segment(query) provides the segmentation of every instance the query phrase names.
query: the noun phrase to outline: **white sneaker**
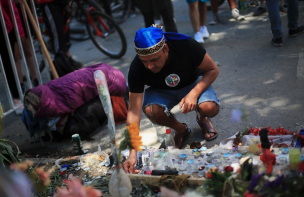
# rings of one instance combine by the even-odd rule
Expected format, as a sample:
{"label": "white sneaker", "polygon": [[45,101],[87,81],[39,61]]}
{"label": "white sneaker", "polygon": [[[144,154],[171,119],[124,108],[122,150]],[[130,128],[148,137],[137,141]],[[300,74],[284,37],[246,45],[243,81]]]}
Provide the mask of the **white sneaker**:
{"label": "white sneaker", "polygon": [[204,43],[204,41],[203,36],[201,32],[196,32],[194,35],[194,39],[199,43]]}
{"label": "white sneaker", "polygon": [[231,10],[231,14],[232,18],[234,18],[236,20],[243,20],[246,18],[244,16],[239,14],[239,10],[236,8],[235,8]]}
{"label": "white sneaker", "polygon": [[24,107],[23,105],[21,106],[15,110],[15,114],[19,116],[20,115],[23,113]]}
{"label": "white sneaker", "polygon": [[219,17],[217,13],[213,13],[213,20],[209,22],[209,25],[213,26],[214,25],[215,25],[220,22],[220,21]]}
{"label": "white sneaker", "polygon": [[15,111],[16,115],[21,115],[23,111],[24,107],[20,99],[13,99],[13,103],[15,107],[19,105],[19,106]]}
{"label": "white sneaker", "polygon": [[201,35],[202,33],[203,38],[208,38],[209,37],[209,33],[206,26],[201,26],[200,29]]}

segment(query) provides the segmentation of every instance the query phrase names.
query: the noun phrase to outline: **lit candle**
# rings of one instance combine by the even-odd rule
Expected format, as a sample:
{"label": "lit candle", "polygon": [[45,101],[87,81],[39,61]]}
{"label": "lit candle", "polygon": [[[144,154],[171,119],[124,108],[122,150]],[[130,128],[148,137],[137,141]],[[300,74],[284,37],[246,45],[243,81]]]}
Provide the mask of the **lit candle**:
{"label": "lit candle", "polygon": [[249,143],[249,147],[248,152],[254,154],[258,155],[259,154],[261,153],[260,140],[259,138],[250,138]]}
{"label": "lit candle", "polygon": [[293,170],[297,170],[298,166],[299,162],[300,164],[301,159],[300,150],[296,148],[291,148],[289,151],[289,156],[290,168]]}

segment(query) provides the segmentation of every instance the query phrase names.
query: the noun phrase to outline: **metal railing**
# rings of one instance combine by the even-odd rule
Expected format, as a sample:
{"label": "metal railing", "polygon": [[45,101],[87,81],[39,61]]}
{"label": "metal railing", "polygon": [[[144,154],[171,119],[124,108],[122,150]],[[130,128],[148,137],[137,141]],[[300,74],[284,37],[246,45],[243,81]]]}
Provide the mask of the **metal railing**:
{"label": "metal railing", "polygon": [[[24,67],[25,75],[27,82],[28,88],[32,88],[32,85],[29,71],[21,40],[17,23],[14,11],[13,4],[12,0],[7,0],[10,8],[9,10],[5,10],[7,14],[10,14],[12,21],[13,27],[12,31],[14,31],[16,38],[22,61]],[[23,101],[24,97],[18,75],[16,64],[14,59],[14,55],[12,50],[12,46],[10,44],[9,38],[6,27],[2,10],[1,3],[0,5],[0,24],[1,24],[7,48],[17,87],[19,95],[20,100]],[[28,36],[30,40],[31,47],[31,51],[34,59],[36,73],[38,78],[39,84],[43,84],[41,74],[39,68],[38,62],[33,43],[32,34],[30,30],[26,12],[24,6],[23,0],[20,0],[21,13],[18,14],[24,19],[24,27],[25,25],[24,31]],[[1,73],[0,74],[1,78],[0,83],[3,83],[8,101],[9,105],[9,109],[4,112],[3,116],[7,115],[19,108],[22,104],[15,106],[13,100],[13,99],[8,83],[7,78],[2,60],[1,53],[0,55],[0,69]],[[39,25],[34,3],[33,0],[29,0],[29,3],[38,28],[39,29]],[[45,65],[48,65],[46,61],[44,57]],[[3,46],[0,42],[0,47],[4,47]],[[0,98],[0,102],[1,100],[4,98]]]}

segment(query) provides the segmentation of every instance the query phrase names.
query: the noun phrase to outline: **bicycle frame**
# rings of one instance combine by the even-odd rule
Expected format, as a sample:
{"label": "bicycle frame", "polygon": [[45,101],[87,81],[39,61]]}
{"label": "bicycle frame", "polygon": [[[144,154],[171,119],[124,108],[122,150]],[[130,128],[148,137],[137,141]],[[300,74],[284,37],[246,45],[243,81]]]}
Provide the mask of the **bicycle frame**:
{"label": "bicycle frame", "polygon": [[[87,18],[88,23],[93,27],[96,32],[97,36],[104,38],[107,35],[104,35],[96,25],[93,20],[90,14],[90,11],[94,11],[97,10],[93,7],[91,7],[86,10],[83,5],[83,2],[87,1],[85,0],[73,0],[69,2],[65,9],[66,11],[67,12],[70,8],[71,10],[71,11],[67,19],[65,27],[65,32],[67,32],[69,28],[71,21],[74,17],[78,8],[80,8],[80,9],[82,12]],[[98,20],[106,31],[109,31],[109,28],[107,24],[105,23],[101,17],[98,17]],[[64,14],[66,14],[65,12]],[[73,4],[74,3],[76,4]]]}

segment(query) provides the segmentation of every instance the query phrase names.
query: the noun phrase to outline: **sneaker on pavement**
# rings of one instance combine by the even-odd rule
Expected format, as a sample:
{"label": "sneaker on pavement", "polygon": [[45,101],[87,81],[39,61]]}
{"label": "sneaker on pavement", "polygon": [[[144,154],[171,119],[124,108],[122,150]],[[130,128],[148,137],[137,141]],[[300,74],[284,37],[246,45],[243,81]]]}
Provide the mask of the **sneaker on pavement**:
{"label": "sneaker on pavement", "polygon": [[220,22],[219,17],[217,13],[213,13],[213,20],[209,22],[209,26],[210,24],[211,26],[215,25]]}
{"label": "sneaker on pavement", "polygon": [[232,18],[234,18],[236,20],[243,20],[246,18],[244,16],[239,14],[239,10],[236,8],[235,8],[231,10],[231,14]]}
{"label": "sneaker on pavement", "polygon": [[196,32],[194,35],[194,39],[199,43],[204,43],[204,41],[203,36],[201,32]]}
{"label": "sneaker on pavement", "polygon": [[15,111],[16,115],[21,115],[23,111],[24,107],[20,99],[13,99],[13,103],[15,107],[19,105],[20,105]]}
{"label": "sneaker on pavement", "polygon": [[201,26],[200,29],[200,33],[202,34],[203,38],[208,38],[210,34],[209,33],[206,26]]}
{"label": "sneaker on pavement", "polygon": [[23,105],[21,106],[15,110],[15,114],[19,116],[20,115],[23,113],[24,107]]}
{"label": "sneaker on pavement", "polygon": [[289,30],[289,37],[295,37],[303,33],[304,31],[304,26],[300,26],[295,30]]}
{"label": "sneaker on pavement", "polygon": [[253,16],[259,16],[267,12],[266,9],[266,8],[259,7],[254,11]]}
{"label": "sneaker on pavement", "polygon": [[282,37],[280,38],[275,38],[277,39],[273,38],[271,41],[272,45],[276,47],[280,47],[284,44],[283,43]]}
{"label": "sneaker on pavement", "polygon": [[281,12],[287,13],[287,5],[283,4],[285,5],[280,6],[279,9]]}
{"label": "sneaker on pavement", "polygon": [[256,0],[250,0],[249,5],[252,6],[259,6],[259,2]]}

